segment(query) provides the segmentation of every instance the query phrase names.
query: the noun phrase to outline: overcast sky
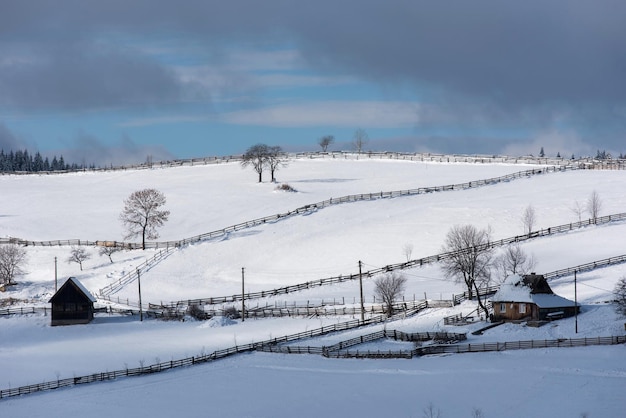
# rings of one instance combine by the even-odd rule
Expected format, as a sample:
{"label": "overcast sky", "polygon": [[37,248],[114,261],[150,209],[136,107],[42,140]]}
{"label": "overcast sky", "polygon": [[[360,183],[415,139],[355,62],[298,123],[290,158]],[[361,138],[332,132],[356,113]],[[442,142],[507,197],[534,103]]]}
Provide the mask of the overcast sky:
{"label": "overcast sky", "polygon": [[626,151],[626,3],[622,0],[529,0],[521,1],[483,0],[389,0],[243,1],[180,0],[174,1],[4,0],[0,2],[0,148],[63,154],[66,160],[102,164],[143,161],[149,154],[155,159],[195,157],[241,153],[251,145],[261,142],[291,150],[319,149],[317,139],[330,133],[337,139],[332,149],[348,149],[355,129],[362,128],[370,135],[367,149],[458,153],[537,154],[543,146],[547,155],[594,155],[598,149],[618,154]]}

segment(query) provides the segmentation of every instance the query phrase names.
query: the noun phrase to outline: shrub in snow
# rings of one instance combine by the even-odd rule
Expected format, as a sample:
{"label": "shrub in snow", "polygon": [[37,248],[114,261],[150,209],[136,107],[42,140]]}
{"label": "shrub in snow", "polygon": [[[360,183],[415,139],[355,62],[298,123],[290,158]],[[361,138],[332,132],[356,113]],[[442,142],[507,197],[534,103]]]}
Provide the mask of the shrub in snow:
{"label": "shrub in snow", "polygon": [[286,183],[284,183],[276,187],[276,190],[281,191],[293,192],[297,192],[297,190],[293,188],[293,187]]}
{"label": "shrub in snow", "polygon": [[237,309],[233,306],[229,307],[224,309],[223,317],[229,319],[236,319],[240,317],[240,315]]}
{"label": "shrub in snow", "polygon": [[188,306],[187,311],[187,315],[195,319],[200,320],[204,320],[208,318],[207,314],[200,306],[196,304],[193,304]]}

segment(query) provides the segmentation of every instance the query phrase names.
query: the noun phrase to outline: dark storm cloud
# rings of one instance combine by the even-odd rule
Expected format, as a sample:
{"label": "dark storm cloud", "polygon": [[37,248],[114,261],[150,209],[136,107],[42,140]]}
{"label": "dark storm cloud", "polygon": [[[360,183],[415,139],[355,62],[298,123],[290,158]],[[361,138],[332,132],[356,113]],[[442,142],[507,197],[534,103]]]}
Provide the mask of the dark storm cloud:
{"label": "dark storm cloud", "polygon": [[172,74],[157,64],[141,57],[86,42],[63,44],[35,45],[28,49],[24,59],[16,62],[8,62],[0,67],[0,104],[21,109],[44,108],[72,109],[79,108],[95,108],[125,105],[147,105],[170,101],[178,97],[180,93],[179,85]]}
{"label": "dark storm cloud", "polygon": [[182,46],[188,42],[210,51],[213,60],[219,61],[220,52],[239,42],[264,48],[270,42],[297,47],[308,64],[317,71],[361,77],[386,88],[409,89],[424,102],[446,110],[441,122],[457,128],[495,125],[539,131],[562,126],[577,130],[585,137],[617,146],[625,134],[626,101],[626,2],[619,0],[529,0],[523,1],[475,0],[424,1],[414,0],[320,0],[312,2],[273,0],[209,1],[205,0],[169,1],[84,1],[66,0],[61,2],[5,0],[0,6],[0,53],[9,49],[33,52],[34,60],[0,61],[0,103],[26,107],[40,105],[65,108],[79,108],[168,102],[185,96],[186,88],[164,64],[147,54],[130,50],[120,43],[109,43],[106,50],[98,49],[98,41],[112,36],[146,42],[161,39],[176,39]]}
{"label": "dark storm cloud", "polygon": [[[46,1],[24,2],[4,2],[0,19],[0,33],[7,39],[38,43],[48,40],[66,42],[70,39],[91,39],[108,31],[148,36],[183,36],[209,46],[224,40],[265,41],[270,37],[296,43],[312,66],[338,71],[347,71],[385,83],[408,82],[433,94],[488,99],[507,106],[543,103],[563,104],[572,102],[625,104],[626,85],[623,81],[626,70],[626,2],[613,0],[580,1],[572,0],[508,2],[489,0],[414,1],[400,0],[385,2],[371,0],[296,2],[274,0],[226,2],[219,1],[142,1],[124,2],[113,0],[105,2],[67,1],[52,5]],[[159,81],[165,81],[163,94],[167,97],[175,87],[166,75],[141,60],[134,61],[118,52],[104,54],[84,48],[78,51],[61,51],[61,56],[40,69],[40,74],[47,74],[64,86],[73,77],[57,75],[75,68],[71,75],[82,82],[81,76],[93,72],[106,80],[121,82],[123,74],[133,81],[141,80],[136,74],[146,72],[147,81],[130,92],[131,98]],[[111,90],[93,88],[84,94],[102,95],[103,103],[129,85],[110,85]],[[35,81],[31,78],[17,78],[17,82]],[[85,83],[97,80],[85,76]]]}

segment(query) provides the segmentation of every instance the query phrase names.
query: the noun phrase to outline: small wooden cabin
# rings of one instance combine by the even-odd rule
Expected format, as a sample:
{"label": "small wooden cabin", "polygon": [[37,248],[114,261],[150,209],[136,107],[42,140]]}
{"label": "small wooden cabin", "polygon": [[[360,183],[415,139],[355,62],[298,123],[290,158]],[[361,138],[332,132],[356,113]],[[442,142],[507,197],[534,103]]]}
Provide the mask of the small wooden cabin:
{"label": "small wooden cabin", "polygon": [[93,319],[95,298],[76,278],[70,277],[52,297],[48,303],[52,303],[51,326],[63,325],[84,324],[88,323]]}
{"label": "small wooden cabin", "polygon": [[511,275],[505,280],[498,291],[491,299],[494,311],[492,321],[496,321],[549,320],[573,316],[578,312],[580,307],[570,300],[554,294],[544,276],[533,274],[523,276]]}

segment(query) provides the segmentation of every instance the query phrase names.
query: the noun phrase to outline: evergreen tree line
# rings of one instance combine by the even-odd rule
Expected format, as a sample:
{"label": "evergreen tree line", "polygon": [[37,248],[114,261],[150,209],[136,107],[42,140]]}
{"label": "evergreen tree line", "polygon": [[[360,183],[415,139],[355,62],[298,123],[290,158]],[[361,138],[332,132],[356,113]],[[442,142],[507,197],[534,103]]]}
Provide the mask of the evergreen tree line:
{"label": "evergreen tree line", "polygon": [[44,158],[38,151],[33,155],[26,150],[23,151],[19,150],[15,152],[11,150],[6,154],[4,150],[0,150],[0,172],[14,172],[18,171],[23,172],[61,171],[70,170],[77,170],[85,168],[81,165],[75,164],[67,164],[61,155],[58,159],[55,155],[50,162],[47,156]]}

